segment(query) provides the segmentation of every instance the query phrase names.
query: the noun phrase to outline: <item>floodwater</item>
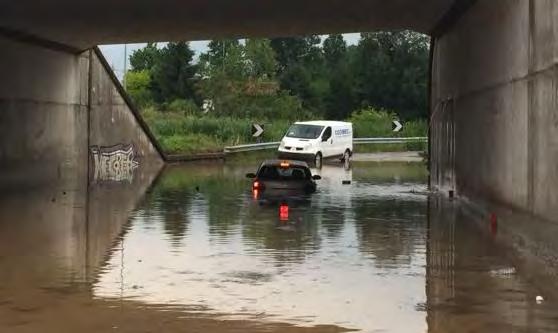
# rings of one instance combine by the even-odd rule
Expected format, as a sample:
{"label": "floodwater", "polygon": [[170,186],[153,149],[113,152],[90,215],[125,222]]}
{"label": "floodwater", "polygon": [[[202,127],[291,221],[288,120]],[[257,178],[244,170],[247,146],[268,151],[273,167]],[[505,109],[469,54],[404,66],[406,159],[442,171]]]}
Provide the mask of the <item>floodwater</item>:
{"label": "floodwater", "polygon": [[539,305],[535,301],[540,289],[528,282],[486,231],[459,210],[455,203],[427,195],[427,173],[422,164],[355,163],[349,170],[334,164],[312,172],[322,175],[316,194],[275,200],[254,197],[244,173],[255,171],[258,162],[197,163],[167,167],[161,174],[136,171],[132,179],[99,183],[67,182],[0,196],[0,332],[346,332],[558,332],[558,307],[551,298]]}

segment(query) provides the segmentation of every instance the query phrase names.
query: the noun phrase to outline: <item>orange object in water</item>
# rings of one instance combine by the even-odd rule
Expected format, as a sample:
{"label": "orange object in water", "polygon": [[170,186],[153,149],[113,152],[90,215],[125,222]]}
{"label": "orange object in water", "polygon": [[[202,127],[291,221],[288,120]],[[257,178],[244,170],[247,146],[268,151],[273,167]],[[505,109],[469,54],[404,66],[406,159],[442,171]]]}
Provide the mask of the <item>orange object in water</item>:
{"label": "orange object in water", "polygon": [[279,209],[279,216],[281,221],[287,221],[289,218],[289,206],[286,204],[281,204],[280,208]]}

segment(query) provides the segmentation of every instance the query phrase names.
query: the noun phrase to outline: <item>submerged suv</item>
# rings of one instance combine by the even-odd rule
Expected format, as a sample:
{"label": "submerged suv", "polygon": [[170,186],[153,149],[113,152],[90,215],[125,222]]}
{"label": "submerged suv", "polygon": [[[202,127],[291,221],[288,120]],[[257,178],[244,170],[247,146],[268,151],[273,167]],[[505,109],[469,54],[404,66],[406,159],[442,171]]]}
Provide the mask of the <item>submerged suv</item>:
{"label": "submerged suv", "polygon": [[311,172],[306,162],[301,161],[283,160],[266,160],[260,166],[256,174],[250,173],[246,175],[249,178],[253,179],[252,188],[255,196],[264,193],[281,193],[295,191],[297,192],[312,193],[316,191],[316,181],[322,178],[318,175],[312,176]]}

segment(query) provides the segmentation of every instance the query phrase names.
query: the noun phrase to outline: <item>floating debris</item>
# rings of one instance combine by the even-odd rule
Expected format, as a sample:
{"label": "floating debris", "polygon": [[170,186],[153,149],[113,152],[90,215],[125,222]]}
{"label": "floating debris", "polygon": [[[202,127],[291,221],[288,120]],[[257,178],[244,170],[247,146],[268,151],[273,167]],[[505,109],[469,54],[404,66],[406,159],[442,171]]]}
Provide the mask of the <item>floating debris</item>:
{"label": "floating debris", "polygon": [[515,268],[516,267],[503,267],[505,268],[494,269],[489,272],[490,275],[493,276],[504,277],[508,277],[516,274],[517,272]]}

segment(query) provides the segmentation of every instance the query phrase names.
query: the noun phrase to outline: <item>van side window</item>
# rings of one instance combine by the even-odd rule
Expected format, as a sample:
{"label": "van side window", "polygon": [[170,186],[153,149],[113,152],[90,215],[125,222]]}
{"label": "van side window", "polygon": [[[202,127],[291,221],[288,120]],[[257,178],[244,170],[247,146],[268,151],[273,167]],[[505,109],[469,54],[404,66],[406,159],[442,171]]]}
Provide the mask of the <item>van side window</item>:
{"label": "van side window", "polygon": [[331,139],[332,134],[332,130],[331,127],[327,127],[322,136],[322,141],[327,141],[330,137]]}

